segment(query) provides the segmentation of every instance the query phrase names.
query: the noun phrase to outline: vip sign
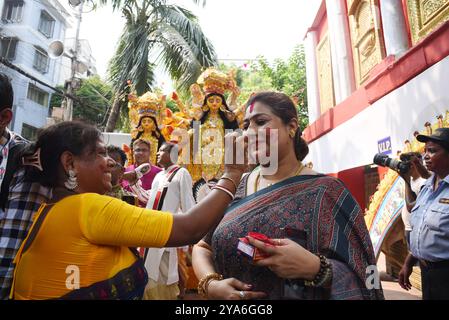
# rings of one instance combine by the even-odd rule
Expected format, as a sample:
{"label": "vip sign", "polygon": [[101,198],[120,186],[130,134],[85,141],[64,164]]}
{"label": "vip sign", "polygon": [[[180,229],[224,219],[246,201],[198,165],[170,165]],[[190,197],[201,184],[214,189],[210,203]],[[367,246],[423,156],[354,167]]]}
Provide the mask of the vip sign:
{"label": "vip sign", "polygon": [[391,154],[392,152],[391,138],[389,137],[388,137],[378,141],[378,151],[379,153],[387,155],[387,154]]}

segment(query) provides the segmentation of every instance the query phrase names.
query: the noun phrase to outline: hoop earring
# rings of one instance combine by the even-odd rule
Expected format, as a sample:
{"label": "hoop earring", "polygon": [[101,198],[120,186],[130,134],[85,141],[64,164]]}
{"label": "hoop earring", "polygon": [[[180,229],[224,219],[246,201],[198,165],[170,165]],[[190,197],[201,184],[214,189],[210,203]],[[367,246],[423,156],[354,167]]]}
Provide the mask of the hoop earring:
{"label": "hoop earring", "polygon": [[203,105],[205,106],[202,106],[202,111],[205,112],[209,111],[209,107],[207,105]]}
{"label": "hoop earring", "polygon": [[78,185],[76,175],[74,171],[72,170],[70,170],[68,171],[69,177],[65,183],[64,184],[65,187],[70,190],[74,190]]}

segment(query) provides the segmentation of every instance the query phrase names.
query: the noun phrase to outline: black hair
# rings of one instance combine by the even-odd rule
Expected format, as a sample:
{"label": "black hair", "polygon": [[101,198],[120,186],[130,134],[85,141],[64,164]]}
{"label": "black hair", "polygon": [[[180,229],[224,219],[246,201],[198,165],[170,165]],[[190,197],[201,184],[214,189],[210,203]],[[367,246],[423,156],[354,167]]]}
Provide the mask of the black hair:
{"label": "black hair", "polygon": [[141,143],[145,144],[148,148],[151,148],[151,142],[149,140],[138,138],[139,139],[134,139],[132,142],[132,147],[137,143]]}
{"label": "black hair", "polygon": [[109,154],[115,154],[119,155],[119,156],[121,160],[121,165],[124,166],[126,162],[127,158],[127,157],[124,151],[120,148],[116,146],[112,145],[108,145],[107,148],[108,155]]}
{"label": "black hair", "polygon": [[[278,92],[260,92],[251,97],[247,103],[246,107],[250,106],[257,102],[263,103],[265,105],[270,108],[273,114],[281,119],[284,124],[288,124],[292,119],[298,120],[298,113],[294,103],[286,94]],[[309,149],[306,141],[302,137],[302,132],[298,126],[298,128],[295,133],[294,140],[295,154],[297,159],[301,161],[306,157],[309,152]]]}
{"label": "black hair", "polygon": [[60,158],[64,151],[68,151],[77,156],[87,153],[95,152],[97,143],[102,137],[101,132],[94,126],[78,121],[66,121],[51,126],[41,130],[38,134],[37,141],[29,145],[24,151],[22,155],[26,157],[34,154],[40,148],[40,159],[43,170],[41,171],[34,167],[27,166],[27,178],[34,182],[38,182],[47,187],[56,187],[60,179],[61,165]]}
{"label": "black hair", "polygon": [[13,104],[13,100],[14,96],[11,82],[8,76],[2,73],[0,73],[0,111],[7,108],[12,108]]}
{"label": "black hair", "polygon": [[[237,120],[229,121],[227,117],[226,118],[226,113],[220,110],[218,111],[219,115],[223,122],[225,130],[226,129],[237,129],[239,128]],[[227,105],[225,97],[222,94],[218,93],[211,93],[206,95],[203,102],[203,106],[207,106],[207,99],[212,96],[217,96],[221,98],[222,100],[223,105],[225,106],[226,110],[231,111]],[[201,124],[202,124],[206,121],[207,117],[210,112],[210,110],[207,111],[206,110],[200,120]],[[192,125],[193,127],[193,123],[192,121]]]}
{"label": "black hair", "polygon": [[161,146],[161,147],[165,145],[169,146],[168,147],[168,152],[171,152],[173,148],[177,147],[175,148],[177,148],[177,152],[179,152],[179,146],[177,144],[169,142],[164,142]]}
{"label": "black hair", "polygon": [[[156,119],[152,116],[144,116],[140,118],[138,123],[137,128],[141,126],[142,120],[146,118],[150,118],[153,122],[155,127],[156,132],[158,133],[159,137],[163,135],[162,134],[158,127],[158,125]],[[142,131],[138,133],[135,139],[136,140],[140,138],[140,137],[143,133],[143,131]],[[158,138],[157,135],[154,134],[154,131],[152,134],[157,138]]]}

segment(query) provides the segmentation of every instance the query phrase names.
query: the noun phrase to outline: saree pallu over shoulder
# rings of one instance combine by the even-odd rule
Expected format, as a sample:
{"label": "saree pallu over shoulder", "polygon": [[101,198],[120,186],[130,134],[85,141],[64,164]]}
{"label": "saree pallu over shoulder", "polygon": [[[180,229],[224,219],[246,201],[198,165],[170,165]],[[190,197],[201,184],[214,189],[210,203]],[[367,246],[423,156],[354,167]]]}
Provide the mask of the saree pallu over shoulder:
{"label": "saree pallu over shoulder", "polygon": [[[230,206],[218,227],[204,239],[212,246],[216,270],[226,277],[233,277],[253,285],[253,290],[268,292],[268,299],[278,299],[292,297],[286,294],[286,288],[295,288],[294,299],[384,299],[380,284],[373,289],[368,289],[365,284],[369,267],[376,264],[371,242],[360,207],[340,180],[324,175],[303,175],[290,178],[259,191],[247,197],[243,196],[247,178],[243,179],[237,193],[238,197]],[[333,265],[333,280],[330,288],[318,288],[304,287],[303,280],[282,280],[267,268],[254,266],[245,256],[239,255],[236,249],[239,238],[245,236],[252,231],[260,232],[271,238],[289,238],[313,253],[325,255]]]}

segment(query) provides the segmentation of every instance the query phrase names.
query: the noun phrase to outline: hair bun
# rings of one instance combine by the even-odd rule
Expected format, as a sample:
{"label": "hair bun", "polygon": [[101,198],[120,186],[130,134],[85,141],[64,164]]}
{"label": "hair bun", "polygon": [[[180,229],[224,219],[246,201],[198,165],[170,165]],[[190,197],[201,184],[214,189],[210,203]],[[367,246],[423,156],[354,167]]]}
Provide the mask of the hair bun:
{"label": "hair bun", "polygon": [[302,130],[298,129],[295,134],[294,142],[295,144],[295,152],[296,158],[300,161],[304,160],[304,159],[307,155],[309,152],[309,148],[306,141],[302,138]]}

